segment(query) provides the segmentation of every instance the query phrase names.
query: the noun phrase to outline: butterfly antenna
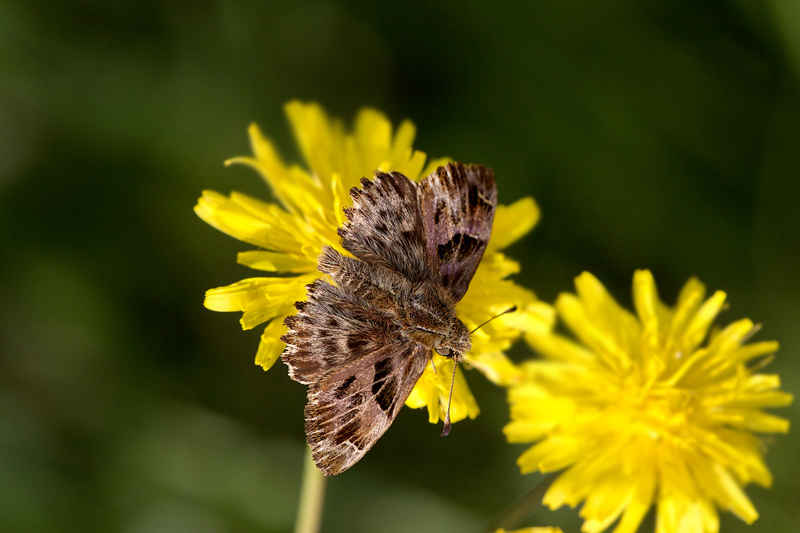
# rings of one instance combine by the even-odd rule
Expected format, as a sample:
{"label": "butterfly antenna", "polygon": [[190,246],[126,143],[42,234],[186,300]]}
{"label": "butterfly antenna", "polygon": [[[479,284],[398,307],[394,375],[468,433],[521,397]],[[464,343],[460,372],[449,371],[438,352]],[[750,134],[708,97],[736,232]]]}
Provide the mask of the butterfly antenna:
{"label": "butterfly antenna", "polygon": [[[454,367],[452,376],[447,408],[443,429],[441,436],[447,436],[449,433],[451,428],[450,413],[454,384],[458,362],[454,360]],[[474,332],[496,318],[503,315],[517,310],[517,306],[512,306],[512,307],[490,318],[471,331],[470,334]]]}
{"label": "butterfly antenna", "polygon": [[515,305],[510,308],[490,318],[472,330],[470,333],[470,335],[491,321],[499,317],[508,313],[514,312],[517,310],[517,306]]}
{"label": "butterfly antenna", "polygon": [[447,409],[443,427],[443,431],[441,436],[447,436],[449,433],[451,428],[450,415],[450,408],[451,404],[455,378],[456,374],[457,365],[457,361],[454,361],[454,368],[452,376]]}

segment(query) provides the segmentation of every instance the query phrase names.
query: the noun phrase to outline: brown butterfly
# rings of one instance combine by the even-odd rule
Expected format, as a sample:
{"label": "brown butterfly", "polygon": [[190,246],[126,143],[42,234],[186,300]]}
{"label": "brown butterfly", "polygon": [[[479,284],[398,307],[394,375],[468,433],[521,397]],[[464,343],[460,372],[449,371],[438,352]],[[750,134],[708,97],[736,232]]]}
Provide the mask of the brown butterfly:
{"label": "brown butterfly", "polygon": [[[319,279],[307,286],[307,301],[295,303],[298,313],[285,319],[289,332],[281,338],[288,345],[282,355],[292,379],[309,386],[304,426],[316,465],[325,475],[337,475],[355,464],[384,433],[395,418],[431,358],[431,349],[458,362],[471,347],[470,333],[455,312],[455,305],[464,295],[479,264],[490,237],[496,202],[496,186],[493,172],[487,167],[449,162],[420,181],[419,185],[398,172],[376,172],[373,181],[362,177],[361,188],[351,188],[352,207],[344,210],[348,220],[338,231],[344,248],[355,257],[347,257],[325,245],[318,260],[318,269],[333,280]],[[449,432],[449,409],[444,433]]]}

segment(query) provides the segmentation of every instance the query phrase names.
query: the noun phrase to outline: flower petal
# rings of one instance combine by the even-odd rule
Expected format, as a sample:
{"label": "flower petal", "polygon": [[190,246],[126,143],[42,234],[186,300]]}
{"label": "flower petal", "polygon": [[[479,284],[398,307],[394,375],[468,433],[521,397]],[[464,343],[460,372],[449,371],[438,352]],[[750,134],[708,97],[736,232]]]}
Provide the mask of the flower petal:
{"label": "flower petal", "polygon": [[288,272],[295,273],[312,271],[316,269],[316,262],[311,260],[307,256],[300,254],[290,254],[278,252],[262,251],[250,251],[237,253],[237,262],[241,264],[257,270],[261,270],[273,272]]}
{"label": "flower petal", "polygon": [[[448,405],[453,369],[453,360],[434,353],[432,363],[428,365],[412,391],[412,392],[405,404],[413,408],[428,407],[429,423],[436,423],[445,416]],[[468,386],[461,368],[457,368],[453,385],[452,401],[450,403],[450,414],[451,422],[459,421],[468,417],[474,419],[480,412],[477,403]]]}
{"label": "flower petal", "polygon": [[262,366],[264,370],[269,370],[284,350],[285,345],[279,338],[288,331],[284,323],[285,316],[276,316],[266,327],[261,337],[255,361],[257,365]]}
{"label": "flower petal", "polygon": [[540,217],[540,209],[532,197],[525,197],[508,206],[498,204],[494,217],[492,235],[487,247],[488,250],[500,250],[512,244],[530,232],[537,223]]}

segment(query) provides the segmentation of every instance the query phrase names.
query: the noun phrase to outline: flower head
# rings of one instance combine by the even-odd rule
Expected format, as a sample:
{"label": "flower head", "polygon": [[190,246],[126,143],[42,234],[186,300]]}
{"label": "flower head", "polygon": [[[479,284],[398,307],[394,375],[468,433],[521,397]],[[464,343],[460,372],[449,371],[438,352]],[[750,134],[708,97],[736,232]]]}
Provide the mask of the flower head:
{"label": "flower head", "polygon": [[495,533],[562,533],[562,529],[555,527],[528,527],[524,528],[511,531],[507,531],[501,528],[495,531]]}
{"label": "flower head", "polygon": [[[340,121],[330,119],[319,105],[292,101],[285,108],[308,169],[284,163],[269,140],[253,124],[249,130],[254,156],[233,158],[225,163],[245,163],[261,173],[278,203],[266,203],[236,192],[228,196],[205,190],[194,211],[210,225],[259,249],[238,254],[238,262],[269,275],[245,279],[228,286],[208,290],[204,305],[214,311],[242,311],[241,324],[245,330],[266,323],[255,362],[268,370],[283,350],[284,319],[295,312],[294,303],[306,299],[306,285],[322,275],[317,269],[317,258],[326,243],[346,255],[336,231],[345,220],[344,209],[350,204],[349,189],[376,170],[397,171],[417,181],[448,160],[433,160],[426,165],[426,154],[411,149],[416,127],[405,120],[393,134],[391,123],[379,112],[367,108],[358,113],[352,134],[347,132]],[[497,206],[492,238],[470,288],[456,310],[469,328],[515,304],[521,310],[512,316],[501,317],[473,335],[473,349],[465,359],[467,366],[475,366],[496,383],[511,383],[521,375],[502,353],[523,332],[549,329],[554,315],[550,307],[536,300],[534,294],[505,278],[519,270],[519,265],[499,251],[531,230],[538,218],[538,208],[530,197],[509,206]],[[435,423],[444,413],[451,379],[446,363],[435,359],[436,373],[429,366],[406,404],[415,407],[428,406],[429,419]],[[451,417],[453,421],[478,415],[478,407],[459,368],[453,395]]]}
{"label": "flower head", "polygon": [[759,328],[746,318],[719,330],[708,330],[725,303],[726,294],[718,291],[705,301],[705,287],[694,278],[686,283],[674,308],[667,307],[658,297],[650,271],[636,271],[633,286],[636,316],[621,308],[596,278],[586,272],[576,279],[577,295],[562,294],[555,303],[559,314],[580,342],[553,335],[530,333],[527,338],[544,360],[524,363],[525,381],[509,390],[512,420],[504,430],[509,442],[538,442],[517,459],[522,472],[567,470],[554,481],[543,501],[554,510],[564,504],[574,506],[582,502],[583,532],[601,532],[621,516],[615,532],[635,532],[651,504],[657,505],[657,532],[718,531],[718,509],[729,510],[749,524],[759,516],[741,487],[752,481],[768,488],[772,478],[763,460],[761,440],[752,433],[788,432],[789,421],[764,412],[763,408],[789,405],[793,396],[780,390],[779,376],[757,373],[779,346],[773,341],[745,344]]}

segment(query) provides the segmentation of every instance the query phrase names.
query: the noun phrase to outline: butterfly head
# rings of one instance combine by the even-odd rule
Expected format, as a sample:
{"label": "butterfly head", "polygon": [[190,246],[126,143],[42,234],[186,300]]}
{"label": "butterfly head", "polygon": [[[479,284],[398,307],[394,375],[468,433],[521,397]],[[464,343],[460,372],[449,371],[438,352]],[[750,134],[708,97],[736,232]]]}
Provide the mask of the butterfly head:
{"label": "butterfly head", "polygon": [[455,318],[451,321],[448,333],[437,340],[434,345],[434,350],[440,355],[455,360],[457,363],[461,361],[464,353],[468,352],[471,348],[470,332],[463,323],[459,319]]}

